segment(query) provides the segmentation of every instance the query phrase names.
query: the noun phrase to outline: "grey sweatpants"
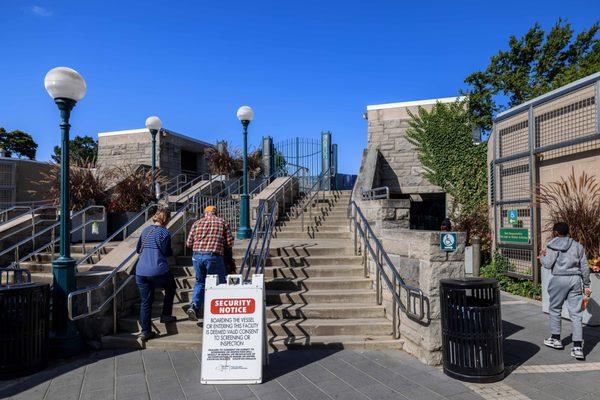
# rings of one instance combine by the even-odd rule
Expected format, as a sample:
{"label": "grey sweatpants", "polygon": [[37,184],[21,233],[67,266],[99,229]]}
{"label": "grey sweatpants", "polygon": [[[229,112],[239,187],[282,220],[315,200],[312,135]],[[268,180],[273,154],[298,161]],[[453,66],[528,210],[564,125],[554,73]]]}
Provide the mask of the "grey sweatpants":
{"label": "grey sweatpants", "polygon": [[567,307],[572,323],[572,341],[582,341],[582,312],[581,307],[583,296],[583,286],[581,277],[577,275],[564,276],[556,275],[551,278],[548,286],[550,331],[554,335],[561,335],[561,315],[564,302],[567,301]]}

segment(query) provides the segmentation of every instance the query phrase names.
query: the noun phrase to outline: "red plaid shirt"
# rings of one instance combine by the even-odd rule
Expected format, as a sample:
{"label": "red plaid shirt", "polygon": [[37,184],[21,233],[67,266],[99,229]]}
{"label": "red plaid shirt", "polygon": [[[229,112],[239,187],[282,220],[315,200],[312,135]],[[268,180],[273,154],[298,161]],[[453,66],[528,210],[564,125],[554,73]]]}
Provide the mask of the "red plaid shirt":
{"label": "red plaid shirt", "polygon": [[206,214],[204,217],[196,221],[192,226],[186,242],[187,247],[192,247],[194,252],[198,252],[215,253],[222,256],[224,253],[224,244],[232,248],[234,240],[229,225],[222,219],[211,214]]}

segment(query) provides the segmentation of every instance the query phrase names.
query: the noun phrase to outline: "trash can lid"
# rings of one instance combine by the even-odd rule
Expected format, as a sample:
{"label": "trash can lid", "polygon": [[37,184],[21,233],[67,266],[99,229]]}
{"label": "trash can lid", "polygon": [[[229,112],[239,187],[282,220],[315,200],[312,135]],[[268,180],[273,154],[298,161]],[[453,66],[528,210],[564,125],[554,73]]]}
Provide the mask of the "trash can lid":
{"label": "trash can lid", "polygon": [[497,279],[491,278],[467,277],[463,279],[440,279],[440,285],[446,287],[474,288],[481,286],[497,285],[498,283]]}

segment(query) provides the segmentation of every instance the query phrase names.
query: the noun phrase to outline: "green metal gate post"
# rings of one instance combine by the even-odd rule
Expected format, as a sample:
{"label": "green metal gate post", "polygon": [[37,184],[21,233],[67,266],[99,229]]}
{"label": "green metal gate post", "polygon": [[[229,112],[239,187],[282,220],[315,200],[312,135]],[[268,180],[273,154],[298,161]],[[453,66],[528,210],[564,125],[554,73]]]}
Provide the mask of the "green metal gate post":
{"label": "green metal gate post", "polygon": [[[322,131],[321,134],[322,156],[322,175],[329,170],[331,173],[331,163],[332,159],[331,154],[331,131]],[[330,190],[331,186],[330,179],[324,179],[323,181],[324,183],[323,190]]]}

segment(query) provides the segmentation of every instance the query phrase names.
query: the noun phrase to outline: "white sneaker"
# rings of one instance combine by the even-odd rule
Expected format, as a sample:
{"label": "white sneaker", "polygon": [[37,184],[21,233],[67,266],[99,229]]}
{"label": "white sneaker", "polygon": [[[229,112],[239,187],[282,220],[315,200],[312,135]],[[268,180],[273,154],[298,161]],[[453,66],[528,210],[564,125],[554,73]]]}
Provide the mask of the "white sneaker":
{"label": "white sneaker", "polygon": [[571,356],[579,360],[584,360],[585,358],[582,347],[573,347],[571,351]]}
{"label": "white sneaker", "polygon": [[556,339],[551,337],[544,340],[544,345],[556,349],[563,349],[563,345],[561,341],[558,339]]}

